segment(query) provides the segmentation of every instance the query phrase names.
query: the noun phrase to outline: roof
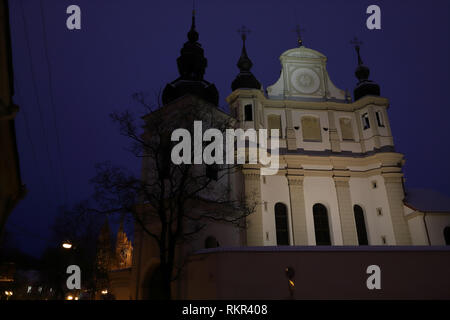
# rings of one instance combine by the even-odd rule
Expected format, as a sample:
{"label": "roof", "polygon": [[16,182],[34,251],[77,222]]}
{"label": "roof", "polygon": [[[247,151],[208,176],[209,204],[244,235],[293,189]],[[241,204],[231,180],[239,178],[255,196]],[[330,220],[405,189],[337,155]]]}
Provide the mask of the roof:
{"label": "roof", "polygon": [[450,197],[442,194],[436,191],[428,189],[406,189],[406,194],[404,202],[407,206],[419,211],[428,212],[446,212],[450,213]]}

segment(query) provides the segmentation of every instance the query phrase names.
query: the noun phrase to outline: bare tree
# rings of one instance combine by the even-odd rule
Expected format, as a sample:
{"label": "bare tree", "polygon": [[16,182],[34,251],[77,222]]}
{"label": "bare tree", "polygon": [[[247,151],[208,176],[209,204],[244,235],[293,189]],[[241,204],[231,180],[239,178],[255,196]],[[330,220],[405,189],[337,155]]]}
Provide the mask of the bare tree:
{"label": "bare tree", "polygon": [[[167,299],[171,299],[171,282],[178,278],[186,260],[186,256],[179,257],[178,250],[184,244],[193,240],[209,223],[216,222],[231,224],[244,229],[246,216],[252,213],[256,204],[245,201],[242,196],[229,187],[234,173],[240,169],[238,165],[216,164],[209,165],[184,163],[176,165],[171,160],[171,153],[175,142],[171,141],[171,135],[174,130],[180,128],[187,130],[194,136],[194,120],[201,120],[203,129],[215,128],[224,133],[226,129],[234,126],[233,119],[216,107],[205,103],[194,97],[186,96],[178,103],[160,107],[147,104],[143,94],[135,94],[134,99],[147,109],[142,128],[137,125],[134,115],[128,111],[110,114],[113,121],[118,124],[121,134],[131,140],[131,152],[143,162],[143,171],[141,176],[137,176],[125,168],[114,166],[109,163],[97,164],[97,174],[92,180],[95,187],[95,198],[99,206],[95,212],[130,214],[138,226],[155,241],[159,249],[160,268],[162,279],[162,296]],[[191,149],[191,160],[197,155],[198,150]]]}

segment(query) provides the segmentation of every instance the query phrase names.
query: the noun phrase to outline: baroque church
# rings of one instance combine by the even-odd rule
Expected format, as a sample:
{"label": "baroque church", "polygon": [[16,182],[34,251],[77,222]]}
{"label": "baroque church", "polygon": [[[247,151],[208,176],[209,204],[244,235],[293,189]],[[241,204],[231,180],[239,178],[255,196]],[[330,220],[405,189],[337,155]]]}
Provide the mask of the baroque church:
{"label": "baroque church", "polygon": [[[450,199],[436,193],[405,191],[403,167],[405,156],[396,151],[388,114],[389,100],[381,95],[380,86],[369,78],[369,68],[364,64],[358,43],[356,44],[355,75],[358,82],[352,94],[336,87],[327,71],[327,56],[305,46],[299,36],[298,46],[280,54],[281,71],[279,80],[265,89],[252,73],[253,65],[246,48],[246,35],[244,31],[242,51],[237,64],[240,73],[231,82],[231,91],[226,100],[237,128],[248,129],[278,129],[280,133],[279,146],[279,169],[277,175],[261,176],[260,165],[244,165],[235,178],[228,181],[233,192],[257,203],[252,214],[247,217],[244,231],[212,222],[188,248],[192,256],[201,257],[187,266],[184,276],[174,286],[173,297],[181,299],[277,299],[292,298],[371,298],[367,289],[341,283],[330,284],[344,276],[351,283],[359,283],[358,269],[368,260],[395,269],[398,274],[397,286],[409,292],[401,276],[404,261],[418,261],[417,268],[424,264],[420,272],[438,264],[444,269],[434,270],[434,278],[445,273],[445,266],[449,267],[448,251],[431,247],[450,244]],[[214,84],[203,79],[207,64],[193,17],[188,38],[177,61],[180,77],[166,85],[162,96],[163,108],[180,108],[189,103],[217,109],[219,96]],[[152,239],[136,225],[132,259],[121,265],[110,284],[117,299],[145,299],[150,297],[159,263],[158,249]],[[284,272],[288,265],[290,270],[296,269],[304,291],[288,292]],[[334,275],[327,281],[304,275],[315,270]],[[395,292],[387,292],[382,298],[398,297]],[[323,270],[334,265],[341,273]],[[149,176],[143,163],[143,178]],[[433,293],[442,298],[442,292],[436,289]]]}

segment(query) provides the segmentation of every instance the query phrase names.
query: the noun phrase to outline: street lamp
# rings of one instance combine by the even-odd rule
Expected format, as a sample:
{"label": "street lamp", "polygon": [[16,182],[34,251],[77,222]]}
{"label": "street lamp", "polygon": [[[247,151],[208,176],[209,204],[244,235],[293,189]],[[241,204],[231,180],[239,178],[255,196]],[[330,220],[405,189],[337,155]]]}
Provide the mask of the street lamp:
{"label": "street lamp", "polygon": [[11,291],[6,291],[4,292],[7,297],[7,299],[8,301],[13,294],[13,292]]}
{"label": "street lamp", "polygon": [[286,276],[288,279],[289,290],[290,294],[290,298],[293,299],[295,287],[294,278],[295,274],[295,270],[291,267],[287,267],[285,270]]}
{"label": "street lamp", "polygon": [[65,241],[64,243],[63,241],[62,247],[66,249],[71,249],[73,246],[71,242],[69,241]]}

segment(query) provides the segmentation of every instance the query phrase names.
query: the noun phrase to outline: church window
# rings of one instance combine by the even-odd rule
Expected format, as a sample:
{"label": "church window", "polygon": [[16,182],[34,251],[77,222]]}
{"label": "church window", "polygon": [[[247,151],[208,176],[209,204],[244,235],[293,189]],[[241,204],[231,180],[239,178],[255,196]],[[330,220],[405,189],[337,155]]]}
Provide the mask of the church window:
{"label": "church window", "polygon": [[320,122],[319,118],[314,116],[303,116],[301,119],[302,133],[304,142],[305,141],[316,141],[314,142],[322,141],[321,135],[321,131]]}
{"label": "church window", "polygon": [[444,237],[445,243],[446,245],[450,245],[450,226],[448,226],[444,228]]}
{"label": "church window", "polygon": [[212,236],[208,236],[205,240],[205,247],[206,249],[211,248],[215,248],[220,246],[219,243],[216,238]]}
{"label": "church window", "polygon": [[277,245],[289,245],[288,219],[287,216],[287,208],[285,204],[281,203],[276,203],[275,206],[275,221],[276,231]]}
{"label": "church window", "polygon": [[314,227],[315,231],[316,245],[331,245],[331,240],[329,224],[328,217],[327,208],[322,204],[318,203],[313,206]]}
{"label": "church window", "polygon": [[217,165],[213,164],[211,165],[206,165],[206,174],[207,178],[211,179],[212,180],[217,181],[218,179],[218,170]]}
{"label": "church window", "polygon": [[370,123],[368,113],[364,113],[362,116],[363,128],[365,130],[369,128],[370,128]]}
{"label": "church window", "polygon": [[377,182],[376,181],[372,181],[372,188],[375,189],[377,188]]}
{"label": "church window", "polygon": [[[269,130],[274,129],[278,129],[279,131],[279,135],[281,138],[282,134],[281,132],[282,126],[281,121],[281,117],[280,115],[276,115],[272,114],[268,116],[268,128]],[[268,134],[270,135],[270,130]]]}
{"label": "church window", "polygon": [[384,127],[383,117],[382,116],[381,111],[376,111],[376,113],[375,113],[378,126],[380,127]]}
{"label": "church window", "polygon": [[359,245],[368,245],[368,239],[365,221],[363,209],[358,205],[354,205],[354,214],[357,232],[358,240]]}
{"label": "church window", "polygon": [[244,108],[244,120],[247,121],[253,121],[253,108],[251,104],[246,104]]}
{"label": "church window", "polygon": [[339,119],[341,132],[342,138],[342,140],[354,140],[353,133],[352,125],[351,120],[350,118],[341,118]]}
{"label": "church window", "polygon": [[387,241],[386,236],[381,236],[382,245],[383,244],[387,244]]}

